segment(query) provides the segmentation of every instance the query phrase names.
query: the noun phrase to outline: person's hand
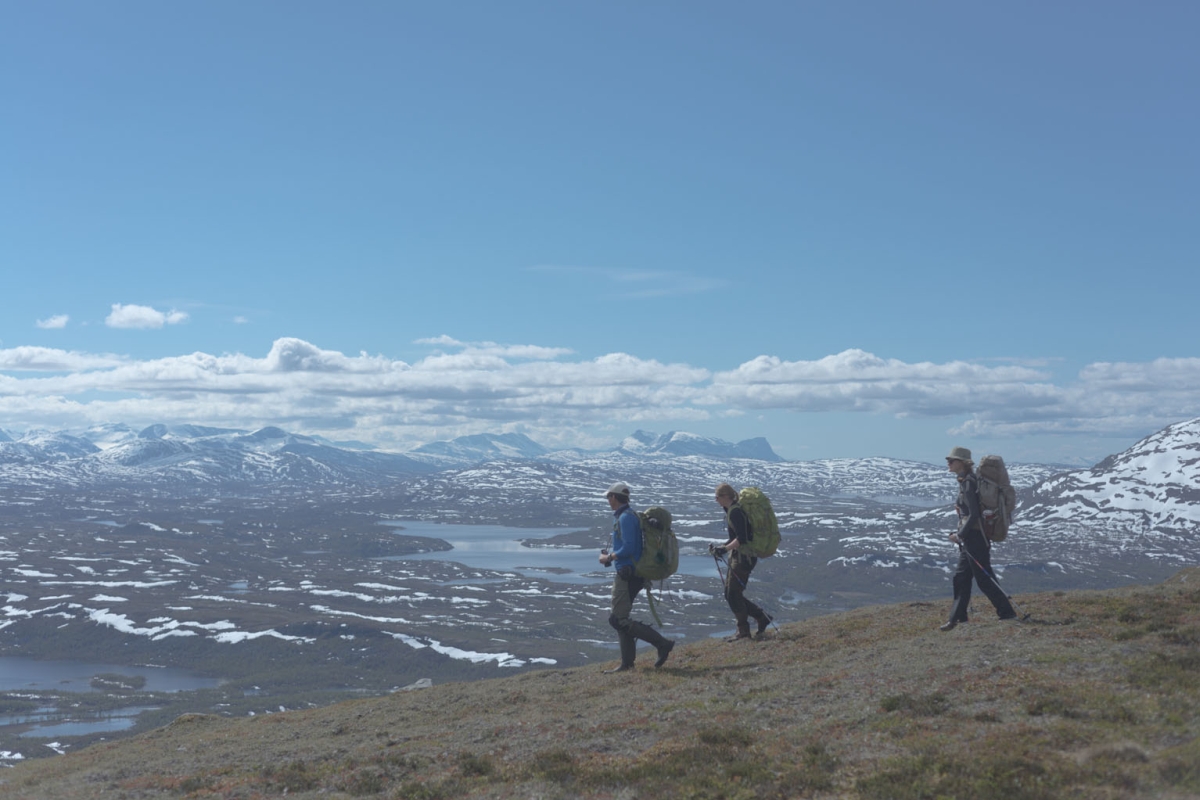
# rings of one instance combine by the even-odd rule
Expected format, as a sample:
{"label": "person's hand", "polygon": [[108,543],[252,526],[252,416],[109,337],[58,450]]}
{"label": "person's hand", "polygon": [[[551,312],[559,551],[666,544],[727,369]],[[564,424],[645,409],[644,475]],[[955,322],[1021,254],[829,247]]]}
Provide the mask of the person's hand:
{"label": "person's hand", "polygon": [[600,564],[606,567],[610,566],[611,562],[611,558],[606,551],[601,551],[598,558]]}
{"label": "person's hand", "polygon": [[959,544],[960,540],[957,533],[950,533],[949,538],[952,543]]}

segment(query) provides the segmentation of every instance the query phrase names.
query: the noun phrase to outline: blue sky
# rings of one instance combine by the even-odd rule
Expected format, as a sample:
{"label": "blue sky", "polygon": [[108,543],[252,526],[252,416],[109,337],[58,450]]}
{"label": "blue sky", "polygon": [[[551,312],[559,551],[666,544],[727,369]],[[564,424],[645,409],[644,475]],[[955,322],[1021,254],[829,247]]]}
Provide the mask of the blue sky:
{"label": "blue sky", "polygon": [[1018,461],[1092,462],[1171,422],[1200,415],[1197,298],[1200,294],[1199,6],[1189,3],[539,3],[515,2],[6,3],[0,6],[0,267],[5,277],[0,332],[0,429],[178,421],[245,427],[267,424],[395,449],[469,433],[521,431],[550,446],[608,447],[635,429],[684,430],[731,440],[765,435],[785,458],[883,455],[937,461],[954,443],[1001,452]]}

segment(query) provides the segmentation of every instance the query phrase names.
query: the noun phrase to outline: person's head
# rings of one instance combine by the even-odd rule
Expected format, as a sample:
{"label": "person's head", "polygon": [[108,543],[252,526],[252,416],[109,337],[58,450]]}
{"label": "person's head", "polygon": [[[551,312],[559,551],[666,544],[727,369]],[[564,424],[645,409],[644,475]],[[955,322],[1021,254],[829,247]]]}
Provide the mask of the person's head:
{"label": "person's head", "polygon": [[962,447],[954,447],[946,457],[947,465],[948,469],[960,477],[972,471],[974,465],[971,452],[968,448]]}
{"label": "person's head", "polygon": [[738,501],[738,494],[729,483],[722,483],[716,487],[715,494],[717,502],[725,509],[727,509]]}
{"label": "person's head", "polygon": [[612,509],[615,510],[629,504],[630,498],[630,489],[624,482],[618,482],[610,486],[605,495]]}

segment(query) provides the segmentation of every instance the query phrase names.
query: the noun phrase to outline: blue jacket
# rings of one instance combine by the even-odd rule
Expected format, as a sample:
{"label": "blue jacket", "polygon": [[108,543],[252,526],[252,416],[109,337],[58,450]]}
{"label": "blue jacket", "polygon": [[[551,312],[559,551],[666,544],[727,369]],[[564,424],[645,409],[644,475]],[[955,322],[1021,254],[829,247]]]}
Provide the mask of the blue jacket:
{"label": "blue jacket", "polygon": [[618,569],[626,565],[633,566],[641,556],[643,548],[643,540],[639,518],[627,503],[614,511],[614,518],[611,553],[615,556],[614,564]]}

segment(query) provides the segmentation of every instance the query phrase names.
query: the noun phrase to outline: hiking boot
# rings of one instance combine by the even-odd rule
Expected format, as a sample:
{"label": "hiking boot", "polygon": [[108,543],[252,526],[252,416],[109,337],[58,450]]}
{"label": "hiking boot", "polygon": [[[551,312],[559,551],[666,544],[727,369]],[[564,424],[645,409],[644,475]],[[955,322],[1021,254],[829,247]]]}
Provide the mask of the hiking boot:
{"label": "hiking boot", "polygon": [[675,644],[674,640],[665,640],[663,644],[659,645],[657,648],[658,657],[654,665],[657,668],[661,667],[667,660]]}
{"label": "hiking boot", "polygon": [[752,638],[748,630],[738,630],[736,634],[725,639],[726,642],[734,642],[740,640]]}
{"label": "hiking boot", "polygon": [[945,632],[952,630],[958,625],[958,621],[954,619],[947,620],[947,622],[940,626],[939,630]]}
{"label": "hiking boot", "polygon": [[625,632],[619,632],[618,634],[621,656],[621,661],[619,666],[611,669],[605,670],[604,673],[612,673],[626,671],[634,669],[634,665],[636,658],[636,642],[635,638],[631,633]]}
{"label": "hiking boot", "polygon": [[764,612],[762,616],[757,619],[757,625],[756,638],[762,636],[773,620],[773,617]]}

